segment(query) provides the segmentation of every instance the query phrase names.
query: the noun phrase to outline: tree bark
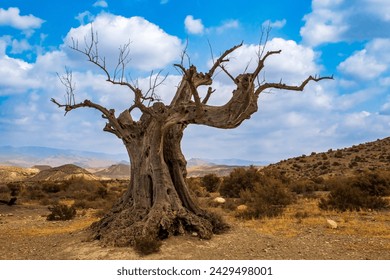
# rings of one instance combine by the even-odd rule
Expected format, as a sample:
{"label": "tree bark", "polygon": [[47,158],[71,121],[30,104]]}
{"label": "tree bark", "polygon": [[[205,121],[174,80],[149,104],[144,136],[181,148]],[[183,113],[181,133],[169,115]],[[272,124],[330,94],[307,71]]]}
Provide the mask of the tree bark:
{"label": "tree bark", "polygon": [[133,245],[137,238],[148,236],[155,239],[164,239],[170,236],[182,234],[186,232],[196,232],[200,238],[209,239],[213,233],[213,226],[209,214],[199,208],[192,198],[185,180],[186,174],[186,162],[180,148],[180,144],[185,126],[181,124],[173,126],[168,129],[164,129],[164,125],[159,121],[152,119],[141,137],[125,143],[131,162],[131,179],[129,188],[111,210],[99,221],[92,225],[94,238],[102,241],[106,244],[121,246]]}

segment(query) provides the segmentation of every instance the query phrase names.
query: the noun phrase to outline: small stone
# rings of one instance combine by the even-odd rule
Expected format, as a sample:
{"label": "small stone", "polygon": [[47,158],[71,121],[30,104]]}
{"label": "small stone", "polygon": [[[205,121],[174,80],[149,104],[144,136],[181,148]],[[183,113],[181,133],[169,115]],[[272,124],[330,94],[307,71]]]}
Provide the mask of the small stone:
{"label": "small stone", "polygon": [[195,237],[199,236],[198,235],[198,233],[196,232],[192,232],[192,236]]}
{"label": "small stone", "polygon": [[249,209],[248,208],[246,205],[242,204],[242,205],[237,206],[237,208],[236,208],[238,212],[245,212]]}
{"label": "small stone", "polygon": [[328,219],[327,218],[327,222],[330,228],[333,229],[337,229],[338,225],[337,224],[334,220]]}
{"label": "small stone", "polygon": [[216,197],[213,201],[219,203],[219,204],[223,204],[227,201],[223,198],[221,197]]}

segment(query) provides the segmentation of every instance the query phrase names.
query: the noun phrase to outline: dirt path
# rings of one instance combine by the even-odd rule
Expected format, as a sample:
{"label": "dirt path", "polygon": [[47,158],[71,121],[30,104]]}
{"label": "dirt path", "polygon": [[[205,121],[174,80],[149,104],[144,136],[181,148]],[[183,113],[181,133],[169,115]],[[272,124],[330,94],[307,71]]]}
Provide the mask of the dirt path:
{"label": "dirt path", "polygon": [[341,234],[325,226],[311,226],[303,224],[298,225],[299,232],[291,235],[281,234],[269,234],[261,233],[253,224],[237,220],[231,217],[227,217],[232,229],[226,234],[214,236],[211,240],[203,240],[190,236],[178,236],[164,241],[160,253],[150,255],[146,257],[140,257],[130,248],[124,248],[102,247],[98,241],[85,241],[87,236],[85,230],[95,219],[90,211],[71,221],[57,222],[47,222],[45,216],[49,213],[46,207],[33,205],[17,205],[10,207],[0,204],[0,259],[68,259],[72,260],[77,259],[179,259],[183,260],[198,259],[336,259],[390,259],[390,239],[382,237],[365,237],[349,234]]}

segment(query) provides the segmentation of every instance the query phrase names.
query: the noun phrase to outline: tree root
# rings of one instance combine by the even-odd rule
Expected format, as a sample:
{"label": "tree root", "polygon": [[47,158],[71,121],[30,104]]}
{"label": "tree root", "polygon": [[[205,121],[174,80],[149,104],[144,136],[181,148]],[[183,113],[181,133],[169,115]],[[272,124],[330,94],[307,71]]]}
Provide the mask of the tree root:
{"label": "tree root", "polygon": [[91,226],[92,238],[99,240],[105,245],[121,247],[134,246],[137,239],[148,237],[157,240],[162,240],[172,236],[182,235],[187,233],[191,234],[196,233],[199,238],[204,239],[210,239],[214,233],[221,233],[229,228],[223,221],[215,215],[205,212],[200,216],[188,211],[184,208],[179,211],[164,210],[163,208],[153,208],[148,211],[144,209],[135,209],[132,207],[124,209],[120,212],[114,212],[115,208],[99,221],[95,223]]}

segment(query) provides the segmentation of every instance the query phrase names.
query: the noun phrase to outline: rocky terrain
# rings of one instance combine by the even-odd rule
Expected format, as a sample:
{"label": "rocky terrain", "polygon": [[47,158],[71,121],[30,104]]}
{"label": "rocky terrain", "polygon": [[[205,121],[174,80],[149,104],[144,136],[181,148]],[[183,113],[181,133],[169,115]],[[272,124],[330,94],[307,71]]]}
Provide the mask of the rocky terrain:
{"label": "rocky terrain", "polygon": [[325,178],[337,176],[350,176],[351,174],[365,170],[375,170],[379,169],[384,170],[390,170],[390,138],[385,138],[383,139],[365,143],[342,149],[334,150],[331,149],[326,152],[320,153],[313,153],[310,155],[303,155],[299,157],[292,158],[267,166],[265,170],[275,169],[281,171],[291,178],[314,178],[321,176]]}

